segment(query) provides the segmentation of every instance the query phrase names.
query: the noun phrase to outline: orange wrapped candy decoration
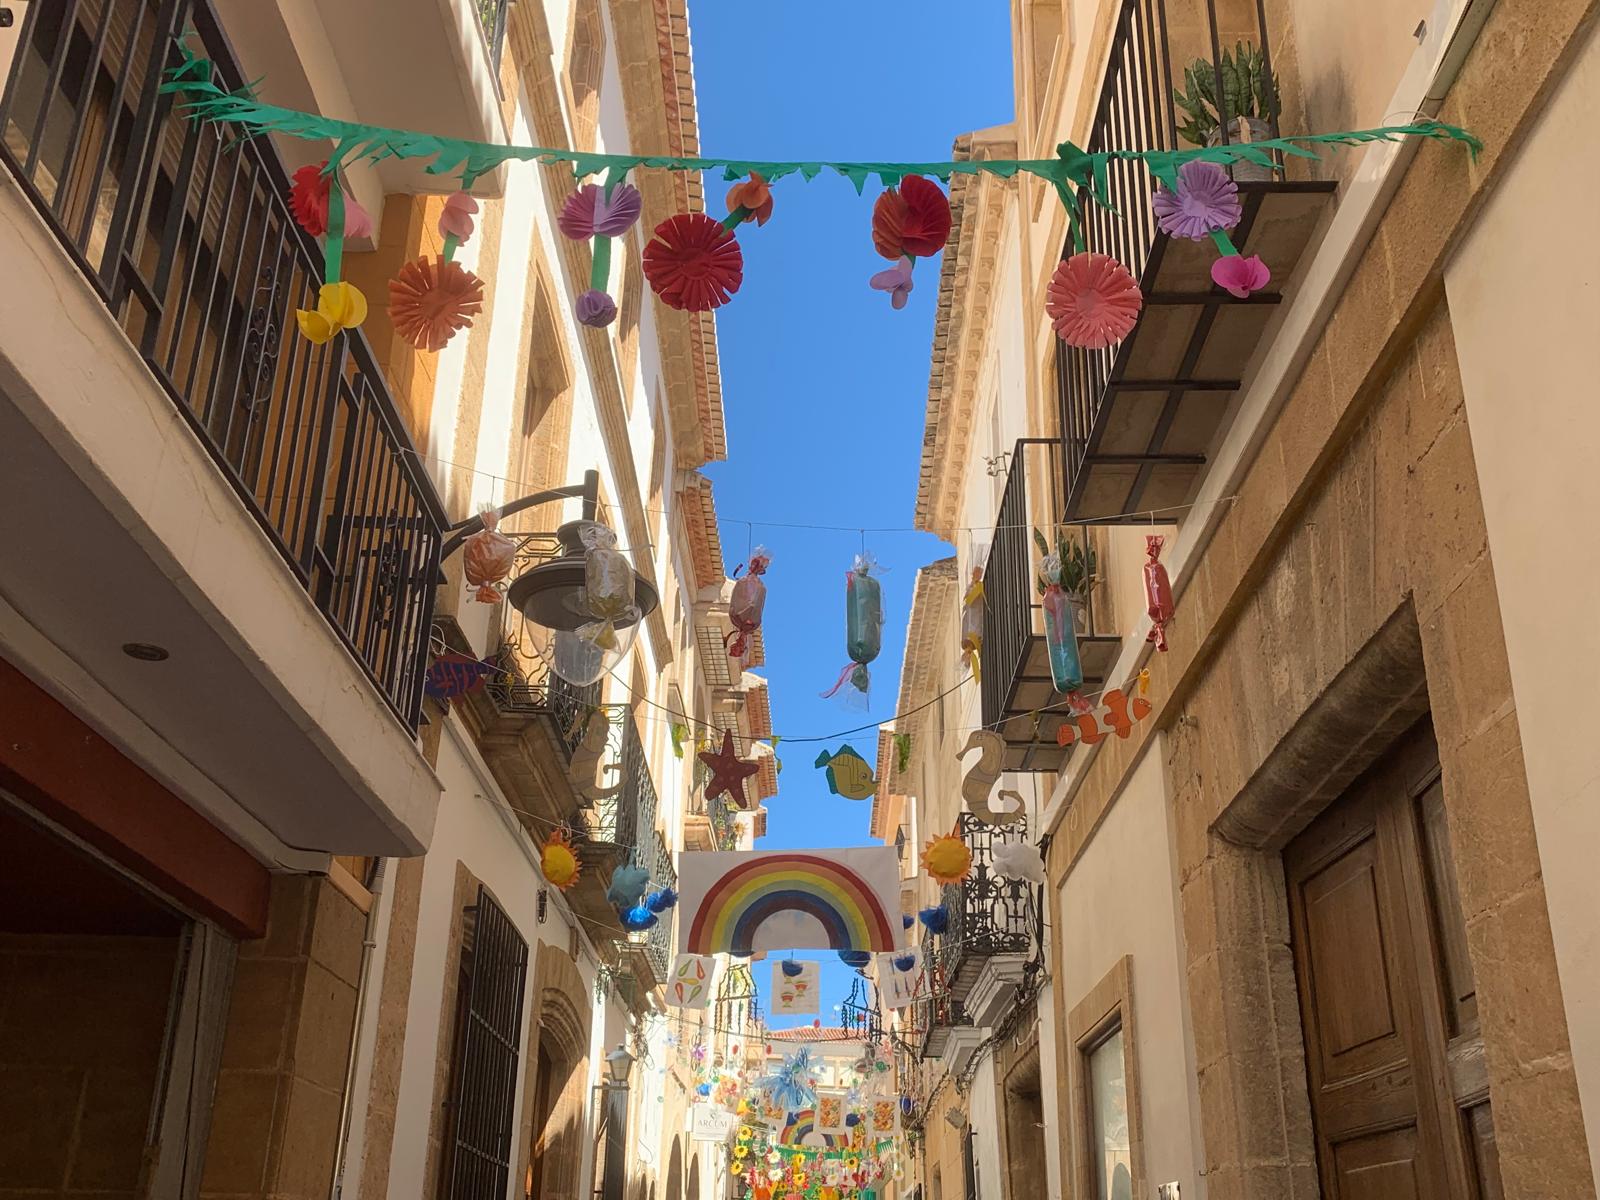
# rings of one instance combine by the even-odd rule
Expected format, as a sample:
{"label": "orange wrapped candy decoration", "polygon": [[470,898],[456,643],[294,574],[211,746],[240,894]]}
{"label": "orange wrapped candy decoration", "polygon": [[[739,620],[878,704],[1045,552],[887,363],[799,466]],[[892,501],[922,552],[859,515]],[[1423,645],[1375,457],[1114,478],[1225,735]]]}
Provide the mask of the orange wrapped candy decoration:
{"label": "orange wrapped candy decoration", "polygon": [[483,530],[468,536],[463,543],[463,569],[467,585],[477,589],[474,599],[482,603],[495,603],[501,598],[496,586],[508,577],[513,567],[517,546],[515,541],[497,531],[498,510],[487,510],[482,515]]}
{"label": "orange wrapped candy decoration", "polygon": [[431,262],[426,258],[404,264],[389,284],[391,321],[397,333],[415,348],[432,352],[442,349],[459,330],[471,327],[473,317],[482,311],[485,285],[474,273],[442,256]]}

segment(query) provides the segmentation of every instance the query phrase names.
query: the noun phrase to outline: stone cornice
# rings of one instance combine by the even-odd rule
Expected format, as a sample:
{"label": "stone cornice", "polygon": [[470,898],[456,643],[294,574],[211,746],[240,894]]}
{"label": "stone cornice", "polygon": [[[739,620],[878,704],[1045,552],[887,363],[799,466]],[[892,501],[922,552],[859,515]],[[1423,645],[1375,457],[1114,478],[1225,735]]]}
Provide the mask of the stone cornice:
{"label": "stone cornice", "polygon": [[685,472],[676,497],[678,511],[682,517],[690,548],[695,575],[694,583],[696,591],[710,587],[720,588],[725,578],[722,547],[711,482],[697,472]]}
{"label": "stone cornice", "polygon": [[[916,526],[950,539],[960,503],[959,482],[968,462],[975,384],[987,342],[1005,196],[1016,183],[986,175],[953,177],[951,187],[952,235],[943,253],[915,516]],[[959,136],[953,147],[953,160],[1015,157],[1016,145],[1011,125]]]}

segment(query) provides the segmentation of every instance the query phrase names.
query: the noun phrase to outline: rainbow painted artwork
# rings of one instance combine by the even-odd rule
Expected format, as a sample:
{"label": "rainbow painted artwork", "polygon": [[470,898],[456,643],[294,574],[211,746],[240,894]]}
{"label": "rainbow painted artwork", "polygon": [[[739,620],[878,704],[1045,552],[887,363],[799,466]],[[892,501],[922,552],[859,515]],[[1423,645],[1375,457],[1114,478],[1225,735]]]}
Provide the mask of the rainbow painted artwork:
{"label": "rainbow painted artwork", "polygon": [[903,928],[899,915],[897,859],[891,846],[840,849],[685,853],[680,857],[680,889],[683,917],[679,922],[680,950],[698,954],[820,949],[885,952],[895,949]]}
{"label": "rainbow painted artwork", "polygon": [[823,1147],[832,1148],[844,1146],[847,1138],[839,1135],[823,1133],[818,1127],[814,1110],[809,1108],[788,1111],[779,1139],[780,1145]]}

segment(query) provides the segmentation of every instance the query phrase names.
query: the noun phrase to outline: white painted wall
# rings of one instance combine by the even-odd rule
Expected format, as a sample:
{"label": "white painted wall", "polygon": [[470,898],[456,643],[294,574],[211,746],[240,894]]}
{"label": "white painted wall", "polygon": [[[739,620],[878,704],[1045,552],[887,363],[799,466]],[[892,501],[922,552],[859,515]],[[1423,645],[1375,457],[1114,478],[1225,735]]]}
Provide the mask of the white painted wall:
{"label": "white painted wall", "polygon": [[1600,193],[1600,162],[1574,148],[1593,141],[1592,118],[1600,109],[1600,38],[1592,29],[1561,86],[1550,98],[1527,142],[1446,270],[1445,279],[1498,592],[1551,925],[1592,1164],[1600,1174],[1600,879],[1593,865],[1600,838],[1600,760],[1594,749],[1594,730],[1600,726],[1600,625],[1595,618],[1595,589],[1600,577],[1600,542],[1584,530],[1600,503],[1600,247],[1573,218],[1575,204]]}
{"label": "white painted wall", "polygon": [[1062,930],[1063,960],[1053,965],[1054,986],[1062,991],[1069,1012],[1108,974],[1123,955],[1132,955],[1133,1018],[1147,1180],[1157,1183],[1179,1180],[1185,1197],[1206,1195],[1198,1170],[1197,1097],[1178,904],[1176,853],[1163,768],[1164,748],[1160,745],[1140,763],[1096,834],[1092,852],[1083,855],[1058,890],[1058,915]]}

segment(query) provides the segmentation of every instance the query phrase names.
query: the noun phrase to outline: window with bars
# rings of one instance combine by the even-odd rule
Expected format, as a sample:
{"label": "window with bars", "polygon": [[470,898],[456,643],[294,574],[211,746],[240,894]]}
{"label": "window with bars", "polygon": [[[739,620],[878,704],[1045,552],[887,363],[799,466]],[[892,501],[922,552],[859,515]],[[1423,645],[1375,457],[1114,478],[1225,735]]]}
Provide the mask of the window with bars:
{"label": "window with bars", "polygon": [[520,1076],[518,1068],[522,1010],[529,946],[486,888],[480,885],[475,905],[468,908],[463,929],[457,1013],[452,1041],[445,1159],[440,1175],[439,1200],[501,1200],[507,1193],[511,1165],[513,1113]]}

